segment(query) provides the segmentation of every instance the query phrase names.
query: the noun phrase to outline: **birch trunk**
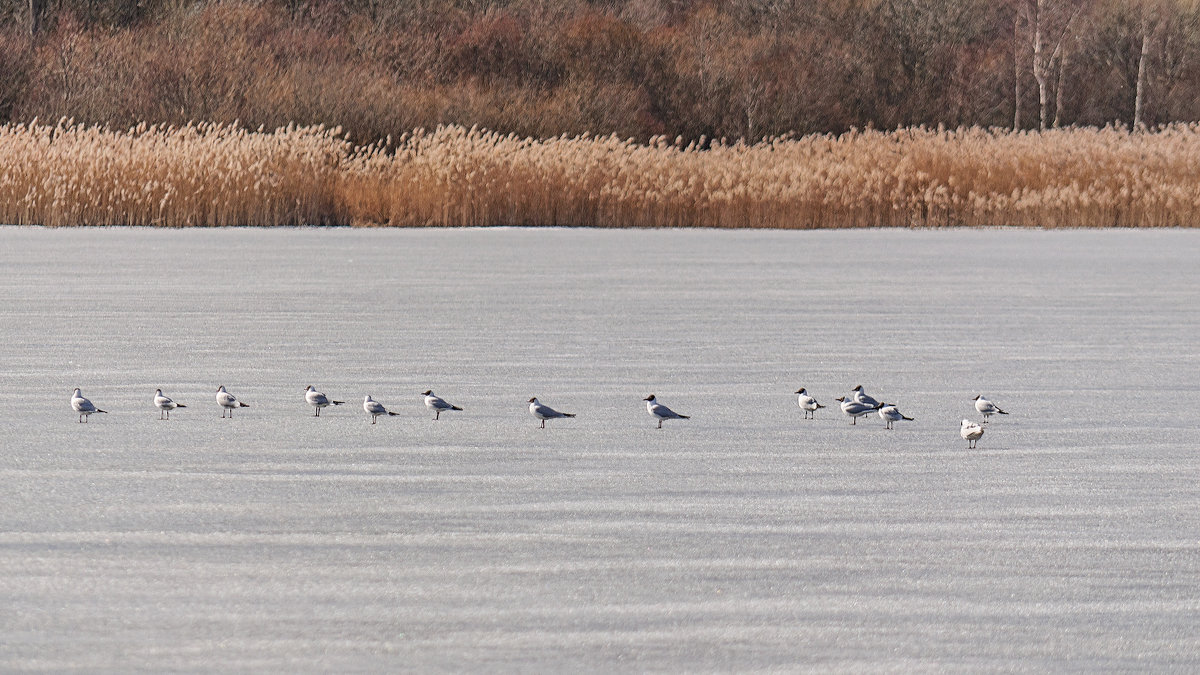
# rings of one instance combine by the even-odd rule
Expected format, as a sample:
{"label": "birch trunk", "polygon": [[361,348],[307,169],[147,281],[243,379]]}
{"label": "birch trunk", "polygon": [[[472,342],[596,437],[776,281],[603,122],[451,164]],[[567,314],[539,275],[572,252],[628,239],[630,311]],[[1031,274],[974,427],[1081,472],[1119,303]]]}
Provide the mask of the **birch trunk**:
{"label": "birch trunk", "polygon": [[1133,126],[1134,130],[1144,128],[1145,124],[1143,119],[1147,63],[1149,58],[1150,40],[1149,22],[1146,16],[1146,11],[1144,7],[1142,11],[1141,30],[1142,34],[1141,49],[1139,57],[1137,79],[1135,91],[1135,102]]}
{"label": "birch trunk", "polygon": [[1045,49],[1043,36],[1042,13],[1044,0],[1036,0],[1033,10],[1033,15],[1031,26],[1033,33],[1033,74],[1038,87],[1039,101],[1039,129],[1045,131],[1047,127],[1048,107],[1048,64],[1044,54]]}
{"label": "birch trunk", "polygon": [[1022,75],[1021,53],[1023,50],[1023,44],[1020,33],[1021,12],[1019,8],[1013,19],[1013,48],[1014,70],[1014,99],[1013,130],[1018,132],[1021,128]]}

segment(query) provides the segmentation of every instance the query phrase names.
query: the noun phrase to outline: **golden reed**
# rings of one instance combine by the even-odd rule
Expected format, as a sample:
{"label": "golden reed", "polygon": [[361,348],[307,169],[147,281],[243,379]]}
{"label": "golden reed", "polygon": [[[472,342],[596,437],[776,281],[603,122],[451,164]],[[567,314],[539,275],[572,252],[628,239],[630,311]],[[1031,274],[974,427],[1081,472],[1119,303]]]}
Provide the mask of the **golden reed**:
{"label": "golden reed", "polygon": [[250,226],[329,224],[412,226],[534,226],[787,228],[991,226],[1080,227],[1190,227],[1200,224],[1200,124],[1178,124],[1151,131],[1132,132],[1116,127],[1023,132],[971,128],[952,131],[919,128],[766,139],[755,144],[715,142],[703,149],[658,137],[644,144],[608,136],[561,137],[537,140],[454,126],[412,132],[393,144],[354,145],[336,128],[291,126],[269,131],[206,123],[175,127],[141,125],[120,131],[61,122],[50,126],[36,123],[0,126],[0,223],[49,225]]}

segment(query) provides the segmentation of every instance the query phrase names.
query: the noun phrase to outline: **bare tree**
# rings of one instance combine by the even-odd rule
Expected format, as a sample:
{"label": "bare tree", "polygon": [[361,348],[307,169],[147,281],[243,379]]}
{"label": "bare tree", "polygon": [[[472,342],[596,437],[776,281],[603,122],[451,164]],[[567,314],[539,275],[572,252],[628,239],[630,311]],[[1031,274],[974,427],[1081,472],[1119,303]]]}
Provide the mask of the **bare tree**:
{"label": "bare tree", "polygon": [[[1134,105],[1133,128],[1137,129],[1147,127],[1147,101],[1151,87],[1150,67],[1153,62],[1163,73],[1154,80],[1172,80],[1178,59],[1181,55],[1186,60],[1185,52],[1179,52],[1171,42],[1178,42],[1174,28],[1179,24],[1189,24],[1188,19],[1192,17],[1191,30],[1195,34],[1196,27],[1194,20],[1200,10],[1200,2],[1167,2],[1163,0],[1139,0],[1136,6],[1140,36],[1140,47],[1138,55]],[[1154,45],[1157,41],[1161,45],[1156,54]],[[1154,88],[1162,89],[1164,94],[1171,86]]]}
{"label": "bare tree", "polygon": [[1064,99],[1066,87],[1066,75],[1070,53],[1070,45],[1069,41],[1065,41],[1062,46],[1058,58],[1058,77],[1055,89],[1055,112],[1052,126],[1057,129],[1061,123],[1062,114],[1064,107]]}
{"label": "bare tree", "polygon": [[1138,69],[1135,93],[1133,128],[1138,129],[1144,128],[1143,112],[1146,84],[1146,73],[1150,50],[1150,23],[1148,17],[1148,9],[1143,2],[1140,19],[1141,45],[1138,63]]}
{"label": "bare tree", "polygon": [[1013,35],[1014,97],[1013,131],[1021,130],[1021,102],[1023,93],[1022,86],[1022,78],[1023,72],[1022,63],[1023,43],[1020,37],[1020,32],[1022,21],[1027,21],[1026,13],[1023,11],[1026,3],[1022,2],[1017,8],[1013,20]]}
{"label": "bare tree", "polygon": [[[1198,100],[1194,90],[1181,84],[1199,82],[1195,66],[1200,60],[1200,2],[1191,1],[1165,4],[1160,7],[1158,27],[1155,32],[1154,51],[1150,58],[1155,67],[1147,80],[1154,83],[1151,89],[1159,102],[1153,107],[1170,119],[1195,118]],[[1180,110],[1172,110],[1174,102],[1186,102]],[[1155,115],[1143,114],[1154,119]]]}
{"label": "bare tree", "polygon": [[1038,87],[1039,105],[1039,129],[1044,131],[1048,126],[1050,80],[1054,63],[1059,59],[1064,44],[1083,5],[1067,0],[1022,0],[1021,12],[1028,30],[1028,36],[1032,53],[1031,66],[1033,75]]}
{"label": "bare tree", "polygon": [[1039,101],[1039,130],[1046,130],[1047,92],[1047,71],[1049,64],[1049,60],[1046,56],[1045,43],[1045,15],[1044,8],[1047,0],[1027,0],[1027,9],[1029,16],[1030,37],[1032,45],[1032,72],[1038,87]]}

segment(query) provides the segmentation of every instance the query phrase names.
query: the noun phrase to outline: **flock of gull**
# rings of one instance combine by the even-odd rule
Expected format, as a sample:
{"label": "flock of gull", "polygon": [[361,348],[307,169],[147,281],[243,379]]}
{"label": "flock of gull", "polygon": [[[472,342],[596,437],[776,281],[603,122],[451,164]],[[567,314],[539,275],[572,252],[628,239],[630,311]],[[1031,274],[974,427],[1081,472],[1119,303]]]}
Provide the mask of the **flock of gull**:
{"label": "flock of gull", "polygon": [[[866,394],[862,386],[858,384],[850,395],[837,398],[842,412],[856,425],[858,418],[875,413],[884,421],[886,429],[893,429],[896,422],[915,420],[899,411],[896,405],[884,403]],[[541,428],[545,428],[546,419],[575,418],[575,413],[560,412],[540,402],[537,396],[529,399],[529,413],[541,422]],[[675,412],[658,401],[652,393],[644,399],[648,414],[657,420],[659,430],[665,420],[691,418]],[[83,396],[80,388],[75,388],[70,402],[81,423],[86,422],[93,413],[107,413]],[[222,385],[218,387],[215,398],[222,411],[222,418],[232,418],[234,409],[249,407],[247,403],[240,401]],[[305,390],[305,400],[314,410],[314,415],[319,417],[322,409],[331,406],[343,405],[345,401],[333,400],[310,385]],[[428,390],[423,393],[425,406],[439,419],[442,412],[463,411]],[[963,418],[960,427],[960,436],[968,442],[968,448],[974,448],[985,431],[981,424]],[[804,412],[805,419],[814,418],[817,410],[824,408],[804,387],[794,392],[798,397],[798,405]],[[370,416],[372,425],[382,416],[396,416],[400,414],[390,410],[367,394],[363,402],[363,409]],[[153,401],[160,412],[160,419],[170,419],[170,411],[188,406],[174,401],[157,388]],[[975,408],[982,416],[985,425],[992,414],[1009,414],[979,394],[973,399]]]}
{"label": "flock of gull", "polygon": [[[858,385],[852,391],[850,397],[837,397],[842,413],[851,418],[851,424],[856,424],[857,419],[875,412],[885,423],[885,428],[893,429],[894,422],[915,420],[900,412],[896,405],[881,402],[866,394],[862,386]],[[975,448],[984,431],[983,425],[963,418],[960,425],[960,436],[968,442],[968,448]],[[815,417],[815,410],[827,407],[819,403],[802,387],[794,393],[798,396],[798,405],[805,413],[805,417]],[[991,414],[1009,414],[981,395],[973,399],[976,410],[983,416],[983,424],[987,424]]]}

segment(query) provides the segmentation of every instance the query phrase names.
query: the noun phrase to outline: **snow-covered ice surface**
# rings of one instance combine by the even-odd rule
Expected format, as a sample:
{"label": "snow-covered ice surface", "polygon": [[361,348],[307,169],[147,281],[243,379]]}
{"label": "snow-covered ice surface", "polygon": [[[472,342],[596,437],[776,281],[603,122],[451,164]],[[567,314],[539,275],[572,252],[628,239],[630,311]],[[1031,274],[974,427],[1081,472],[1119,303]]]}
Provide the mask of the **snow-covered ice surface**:
{"label": "snow-covered ice surface", "polygon": [[[1200,659],[1200,231],[986,231],[180,230],[2,228],[0,251],[0,670],[690,670],[1197,670]],[[917,419],[888,432],[874,415],[851,427],[832,401],[858,384]],[[957,433],[979,393],[1003,407],[972,452]],[[68,401],[75,386],[108,414],[79,425]],[[466,410],[434,422],[420,394],[430,389]],[[579,418],[538,423],[526,410],[531,396]],[[650,393],[689,419],[656,424],[641,400]],[[314,417],[303,395],[308,384],[346,403]],[[251,406],[224,420],[213,396],[220,383]],[[830,408],[805,421],[792,392],[803,386]],[[371,424],[361,405],[366,393],[402,415]],[[157,388],[187,406],[162,422],[151,400]]]}

